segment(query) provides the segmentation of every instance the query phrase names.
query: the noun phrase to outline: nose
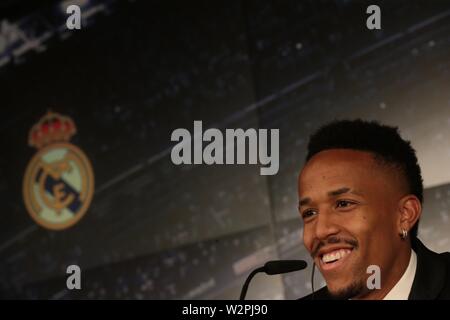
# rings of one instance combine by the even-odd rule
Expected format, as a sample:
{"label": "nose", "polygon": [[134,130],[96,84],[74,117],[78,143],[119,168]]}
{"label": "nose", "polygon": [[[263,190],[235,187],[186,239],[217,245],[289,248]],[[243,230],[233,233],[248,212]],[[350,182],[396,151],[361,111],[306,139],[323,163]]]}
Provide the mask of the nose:
{"label": "nose", "polygon": [[331,236],[333,236],[339,233],[339,229],[338,225],[334,222],[332,217],[332,213],[324,212],[323,212],[319,214],[318,215],[315,221],[315,229],[314,227],[315,235],[316,239],[321,240],[325,240]]}

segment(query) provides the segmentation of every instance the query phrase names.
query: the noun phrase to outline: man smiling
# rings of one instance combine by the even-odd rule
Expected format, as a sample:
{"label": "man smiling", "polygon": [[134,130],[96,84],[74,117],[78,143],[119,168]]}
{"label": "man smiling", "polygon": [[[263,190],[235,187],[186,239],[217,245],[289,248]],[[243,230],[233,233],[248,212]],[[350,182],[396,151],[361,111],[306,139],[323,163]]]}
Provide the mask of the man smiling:
{"label": "man smiling", "polygon": [[[401,138],[397,129],[374,122],[344,120],[333,122],[321,128],[310,138],[306,163],[298,177],[299,211],[304,223],[303,242],[328,285],[305,298],[324,299],[450,299],[450,253],[438,254],[427,249],[417,238],[418,223],[422,212],[423,192],[421,172],[414,150],[409,143]],[[367,284],[369,266],[378,266],[380,271],[380,287],[372,290]]]}

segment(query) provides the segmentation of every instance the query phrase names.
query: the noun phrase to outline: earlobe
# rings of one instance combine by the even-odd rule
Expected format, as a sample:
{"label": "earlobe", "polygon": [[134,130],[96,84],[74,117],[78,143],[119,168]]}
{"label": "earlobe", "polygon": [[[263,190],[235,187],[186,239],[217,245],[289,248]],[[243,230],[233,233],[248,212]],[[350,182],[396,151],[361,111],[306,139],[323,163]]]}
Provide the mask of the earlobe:
{"label": "earlobe", "polygon": [[405,229],[401,229],[401,233],[400,238],[401,236],[402,240],[406,240],[406,239],[408,235],[408,231]]}

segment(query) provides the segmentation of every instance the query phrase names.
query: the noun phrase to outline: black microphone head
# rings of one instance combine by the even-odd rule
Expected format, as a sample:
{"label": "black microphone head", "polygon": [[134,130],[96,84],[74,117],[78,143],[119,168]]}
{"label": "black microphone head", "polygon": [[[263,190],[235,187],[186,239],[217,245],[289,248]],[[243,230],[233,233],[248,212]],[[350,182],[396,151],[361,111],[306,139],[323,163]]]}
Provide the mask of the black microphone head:
{"label": "black microphone head", "polygon": [[271,261],[267,262],[264,266],[264,270],[266,274],[271,275],[286,273],[306,269],[307,265],[306,261],[302,260],[274,260],[276,261]]}

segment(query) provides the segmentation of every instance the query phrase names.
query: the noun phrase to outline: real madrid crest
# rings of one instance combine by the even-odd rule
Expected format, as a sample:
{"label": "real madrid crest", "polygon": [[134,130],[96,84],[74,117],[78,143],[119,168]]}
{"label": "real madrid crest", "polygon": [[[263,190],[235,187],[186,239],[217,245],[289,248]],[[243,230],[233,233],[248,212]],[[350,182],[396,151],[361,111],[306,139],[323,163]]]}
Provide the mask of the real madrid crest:
{"label": "real madrid crest", "polygon": [[40,225],[48,229],[59,230],[67,228],[78,222],[85,214],[91,202],[94,190],[94,179],[92,167],[86,155],[77,147],[69,142],[70,138],[76,133],[75,123],[68,117],[57,113],[49,112],[36,123],[29,132],[29,145],[38,149],[38,150],[29,163],[26,170],[23,183],[23,194],[26,208],[33,219]]}

